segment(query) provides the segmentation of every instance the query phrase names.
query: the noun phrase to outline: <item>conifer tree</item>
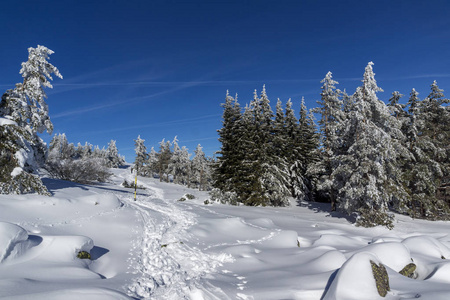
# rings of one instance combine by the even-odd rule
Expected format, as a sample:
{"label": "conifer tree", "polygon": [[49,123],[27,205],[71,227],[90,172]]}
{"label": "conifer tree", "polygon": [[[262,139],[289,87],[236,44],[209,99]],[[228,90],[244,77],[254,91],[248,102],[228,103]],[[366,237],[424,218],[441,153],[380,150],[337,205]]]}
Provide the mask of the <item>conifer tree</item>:
{"label": "conifer tree", "polygon": [[449,139],[448,134],[449,114],[442,105],[446,102],[442,90],[438,88],[436,82],[433,82],[430,95],[421,102],[418,98],[418,94],[413,88],[408,102],[409,110],[409,121],[406,128],[407,145],[413,157],[410,163],[405,166],[406,179],[410,194],[410,203],[409,201],[410,214],[414,217],[433,219],[448,219],[450,216],[449,204],[438,197],[437,191],[448,170],[446,164],[447,160],[446,146],[448,152]]}
{"label": "conifer tree", "polygon": [[246,127],[248,131],[247,135],[251,141],[245,157],[246,166],[250,167],[251,173],[247,175],[248,184],[247,195],[244,199],[246,205],[264,205],[284,206],[288,205],[287,195],[289,195],[288,184],[288,176],[283,158],[276,155],[277,153],[274,149],[274,135],[273,114],[267,94],[264,85],[259,99],[255,91],[253,102],[251,102],[249,111],[251,115],[249,122],[249,126]]}
{"label": "conifer tree", "polygon": [[316,188],[320,198],[329,198],[331,203],[331,211],[336,210],[336,192],[333,187],[332,171],[334,168],[331,158],[339,154],[340,144],[338,137],[338,131],[345,118],[344,111],[344,104],[340,97],[341,93],[346,102],[346,106],[349,107],[350,103],[348,95],[335,87],[339,83],[332,79],[332,73],[328,72],[322,82],[321,100],[317,102],[320,106],[313,111],[321,114],[321,118],[318,123],[321,131],[321,160],[314,165],[315,171],[310,171],[317,176]]}
{"label": "conifer tree", "polygon": [[389,204],[393,193],[399,193],[397,184],[396,173],[397,168],[395,161],[399,154],[394,150],[393,143],[389,129],[394,119],[390,114],[386,105],[377,98],[376,93],[383,90],[377,86],[372,67],[373,63],[371,61],[366,67],[362,86],[358,87],[353,97],[353,104],[348,117],[341,129],[339,136],[345,145],[344,150],[341,154],[334,158],[336,167],[333,173],[333,183],[337,190],[340,209],[350,213],[356,211],[360,212],[359,224],[366,226],[373,226],[381,224],[390,227],[392,226],[392,221],[387,215]]}
{"label": "conifer tree", "polygon": [[302,139],[300,131],[300,127],[294,111],[292,108],[292,103],[290,98],[286,103],[285,116],[285,129],[283,133],[284,141],[283,156],[285,157],[288,170],[289,178],[288,186],[292,197],[299,199],[304,195],[302,183],[303,183],[302,162]]}
{"label": "conifer tree", "polygon": [[296,180],[296,185],[300,187],[301,193],[297,198],[301,200],[313,200],[313,181],[311,177],[311,172],[308,172],[311,166],[318,161],[318,155],[319,137],[317,134],[312,111],[308,113],[303,96],[302,98],[299,122],[300,148],[300,159],[298,165],[295,170]]}
{"label": "conifer tree", "polygon": [[213,186],[224,193],[228,192],[232,192],[236,183],[235,181],[237,177],[236,172],[239,166],[241,159],[239,158],[240,154],[238,150],[240,144],[243,139],[243,137],[237,132],[241,123],[241,117],[240,106],[236,97],[234,98],[230,96],[227,90],[225,101],[222,105],[223,109],[222,124],[222,128],[218,131],[221,148],[218,153],[219,155],[213,171]]}
{"label": "conifer tree", "polygon": [[207,160],[200,144],[198,144],[194,152],[194,156],[192,160],[191,171],[192,172],[191,179],[191,186],[198,188],[200,190],[207,190],[208,184],[208,168],[209,168]]}
{"label": "conifer tree", "polygon": [[125,161],[119,154],[118,151],[115,140],[111,140],[108,144],[105,155],[106,156],[107,166],[110,168],[117,168],[124,165]]}
{"label": "conifer tree", "polygon": [[159,143],[160,147],[158,155],[158,161],[157,165],[159,177],[161,182],[164,180],[164,181],[169,182],[169,171],[168,169],[172,154],[171,149],[171,145],[170,141],[165,141],[165,139],[164,139]]}
{"label": "conifer tree", "polygon": [[135,145],[135,152],[136,156],[133,169],[134,168],[135,169],[138,175],[145,175],[145,169],[144,167],[147,160],[148,156],[147,150],[145,144],[144,145],[145,140],[140,138],[140,134],[135,141],[134,139]]}
{"label": "conifer tree", "polygon": [[148,154],[148,159],[146,163],[145,164],[145,172],[146,176],[149,176],[154,177],[158,172],[158,163],[159,157],[158,159],[158,154],[155,150],[153,146],[150,150],[150,151]]}
{"label": "conifer tree", "polygon": [[51,134],[53,126],[48,115],[48,106],[45,100],[46,96],[44,88],[51,88],[52,74],[62,78],[57,68],[48,62],[49,58],[53,51],[39,44],[36,48],[29,47],[28,61],[23,63],[20,72],[24,82],[16,84],[15,88],[7,91],[2,97],[0,104],[0,159],[2,166],[0,173],[0,193],[6,194],[13,193],[19,194],[36,192],[41,194],[50,195],[38,176],[34,174],[39,168],[44,166],[47,148],[43,141],[37,134],[46,131]]}
{"label": "conifer tree", "polygon": [[173,176],[173,182],[177,184],[185,185],[189,185],[190,167],[190,158],[189,160],[190,155],[186,147],[184,145],[181,149],[179,146],[177,137],[175,137],[172,143],[173,147],[173,151],[168,164],[168,173]]}

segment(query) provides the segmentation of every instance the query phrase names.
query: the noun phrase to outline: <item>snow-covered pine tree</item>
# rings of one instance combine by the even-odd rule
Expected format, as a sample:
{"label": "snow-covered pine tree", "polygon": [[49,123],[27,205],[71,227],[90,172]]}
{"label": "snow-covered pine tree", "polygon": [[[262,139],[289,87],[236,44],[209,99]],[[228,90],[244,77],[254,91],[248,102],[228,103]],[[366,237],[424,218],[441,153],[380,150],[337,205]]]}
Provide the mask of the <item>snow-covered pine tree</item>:
{"label": "snow-covered pine tree", "polygon": [[158,154],[155,150],[154,147],[152,147],[149,152],[147,161],[145,164],[145,172],[146,176],[154,177],[158,172]]}
{"label": "snow-covered pine tree", "polygon": [[209,165],[204,153],[200,144],[198,144],[194,152],[194,156],[192,160],[191,167],[191,177],[190,183],[191,187],[197,188],[201,191],[202,190],[208,190],[208,176],[209,170],[208,172]]}
{"label": "snow-covered pine tree", "polygon": [[321,159],[310,168],[310,172],[314,174],[317,178],[316,186],[318,199],[329,199],[332,211],[336,210],[336,193],[332,184],[333,180],[332,175],[332,170],[334,169],[331,158],[339,154],[340,142],[338,135],[339,127],[345,119],[344,109],[344,104],[341,95],[346,98],[347,106],[349,105],[349,98],[347,94],[342,92],[335,86],[339,83],[332,79],[332,72],[328,72],[325,77],[321,82],[323,84],[321,88],[321,100],[317,101],[320,106],[313,111],[321,114],[321,118],[318,122],[321,132],[321,144],[320,155]]}
{"label": "snow-covered pine tree", "polygon": [[54,135],[54,136],[50,142],[49,147],[49,152],[53,152],[53,155],[57,155],[59,158],[64,159],[71,158],[75,156],[76,152],[74,147],[73,144],[69,144],[66,136],[63,132],[62,134],[58,134]]}
{"label": "snow-covered pine tree", "polygon": [[253,169],[253,163],[252,156],[247,154],[252,152],[255,146],[255,140],[252,138],[253,132],[252,106],[246,105],[243,113],[239,119],[235,124],[234,129],[234,147],[233,154],[231,157],[230,166],[234,167],[232,170],[230,167],[230,177],[227,183],[228,190],[225,190],[225,198],[230,200],[233,203],[239,202],[244,203],[250,196],[252,190],[258,188],[257,184],[256,175]]}
{"label": "snow-covered pine tree", "polygon": [[443,91],[433,82],[430,95],[421,102],[418,98],[418,94],[413,88],[408,102],[409,110],[409,121],[406,128],[407,145],[413,156],[412,161],[405,166],[405,172],[410,194],[410,203],[409,201],[410,214],[414,217],[433,219],[448,219],[450,215],[449,203],[438,197],[438,189],[445,177],[448,170],[449,125],[450,115],[443,105],[449,100],[444,99]]}
{"label": "snow-covered pine tree", "polygon": [[106,150],[106,158],[107,166],[110,168],[117,168],[124,165],[125,161],[123,157],[119,155],[115,140],[111,140],[108,144],[108,146]]}
{"label": "snow-covered pine tree", "polygon": [[86,141],[84,146],[82,146],[81,157],[84,158],[88,158],[92,156],[93,152],[93,145],[87,142]]}
{"label": "snow-covered pine tree", "polygon": [[164,139],[158,144],[160,144],[160,148],[158,154],[158,163],[157,165],[160,181],[164,181],[169,182],[169,172],[168,167],[172,156],[171,145],[170,141],[165,141],[165,139]]}
{"label": "snow-covered pine tree", "polygon": [[273,141],[274,137],[273,114],[265,87],[264,85],[259,99],[255,91],[254,100],[250,104],[251,119],[250,126],[246,128],[249,130],[248,135],[252,142],[252,147],[248,149],[245,158],[246,164],[252,172],[248,178],[250,180],[248,197],[245,198],[244,203],[251,206],[264,205],[283,206],[290,205],[287,198],[289,194],[288,186],[288,175],[286,171],[286,166],[283,158],[278,156],[274,148]]}
{"label": "snow-covered pine tree", "polygon": [[299,173],[302,168],[302,162],[303,160],[301,156],[302,146],[300,131],[300,127],[294,111],[292,108],[292,103],[290,98],[286,104],[285,108],[284,125],[284,130],[281,135],[284,142],[282,156],[285,158],[287,170],[289,177],[288,187],[292,197],[298,199],[302,198],[303,193],[302,184],[303,180],[302,173]]}
{"label": "snow-covered pine tree", "polygon": [[144,145],[145,140],[140,138],[140,134],[135,141],[134,139],[135,145],[135,152],[136,156],[133,169],[134,168],[135,169],[138,175],[140,175],[144,176],[145,174],[145,169],[144,167],[147,160],[148,156],[147,150],[145,144]]}
{"label": "snow-covered pine tree", "polygon": [[242,145],[244,138],[238,131],[240,130],[241,120],[241,110],[236,96],[235,98],[231,97],[227,90],[225,101],[221,106],[223,107],[222,128],[218,131],[221,148],[218,152],[217,162],[215,164],[213,168],[213,187],[218,190],[217,193],[231,193],[235,191],[237,177],[237,171],[240,167],[240,163],[242,160],[242,154],[239,150]]}
{"label": "snow-covered pine tree", "polygon": [[28,61],[23,63],[20,72],[24,82],[16,84],[15,88],[7,91],[2,97],[0,104],[0,158],[3,166],[0,178],[0,193],[14,193],[18,194],[35,192],[48,195],[48,191],[38,176],[34,174],[45,162],[47,148],[45,144],[37,134],[46,131],[51,134],[53,126],[48,115],[48,106],[45,100],[46,96],[44,88],[51,88],[52,74],[62,78],[57,68],[48,62],[49,58],[53,51],[39,44],[36,48],[29,47]]}
{"label": "snow-covered pine tree", "polygon": [[399,103],[399,101],[404,95],[398,92],[399,91],[394,91],[392,94],[391,98],[389,99],[388,106],[392,115],[398,120],[401,121],[401,118],[405,117],[406,113],[404,109],[405,109],[406,105]]}
{"label": "snow-covered pine tree", "polygon": [[319,135],[317,134],[314,119],[313,112],[307,110],[303,96],[302,98],[299,122],[299,142],[300,140],[299,149],[300,149],[299,156],[299,160],[295,167],[291,167],[291,173],[295,182],[293,183],[300,187],[301,194],[296,197],[300,200],[306,200],[311,201],[314,197],[313,193],[315,188],[312,183],[317,180],[313,180],[314,175],[312,171],[308,171],[318,160]]}
{"label": "snow-covered pine tree", "polygon": [[334,158],[333,165],[336,166],[332,174],[333,184],[336,188],[337,192],[339,208],[347,213],[360,212],[358,223],[364,226],[384,225],[388,227],[392,227],[392,221],[387,214],[391,197],[398,187],[398,179],[394,178],[397,174],[395,161],[399,154],[394,149],[389,127],[393,124],[395,118],[391,116],[386,105],[378,99],[376,93],[383,90],[377,86],[372,67],[374,63],[370,62],[365,69],[363,85],[358,87],[353,97],[353,104],[348,117],[338,132],[344,146],[344,151]]}
{"label": "snow-covered pine tree", "polygon": [[173,147],[173,151],[168,165],[168,173],[173,176],[173,182],[176,184],[185,185],[189,185],[189,179],[191,171],[190,170],[190,165],[191,163],[189,158],[190,156],[186,147],[184,145],[181,149],[179,146],[177,137],[175,137],[172,143]]}

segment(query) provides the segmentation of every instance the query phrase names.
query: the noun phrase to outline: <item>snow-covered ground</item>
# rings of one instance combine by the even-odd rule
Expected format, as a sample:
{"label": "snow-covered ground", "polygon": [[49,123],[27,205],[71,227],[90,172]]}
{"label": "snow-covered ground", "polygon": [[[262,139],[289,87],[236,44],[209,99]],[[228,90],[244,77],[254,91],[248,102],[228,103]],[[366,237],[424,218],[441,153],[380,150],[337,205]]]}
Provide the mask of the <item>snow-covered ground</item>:
{"label": "snow-covered ground", "polygon": [[[51,179],[44,180],[54,197],[31,195],[0,195],[0,299],[256,299],[383,299],[378,295],[369,260],[385,265],[389,275],[391,290],[384,299],[450,299],[450,222],[429,222],[398,215],[395,229],[391,231],[381,227],[368,229],[355,227],[342,217],[331,216],[326,205],[314,204],[299,206],[295,203],[289,208],[236,207],[218,204],[205,205],[208,194],[172,184],[162,183],[154,179],[139,178],[139,184],[145,186],[146,190],[138,190],[137,201],[133,201],[133,190],[120,187],[124,179],[134,180],[129,169],[115,169],[111,183],[99,185],[83,185]],[[397,272],[413,261],[417,266],[415,279],[402,276]],[[76,258],[79,251],[90,251],[91,260]],[[186,193],[196,195],[194,200],[177,201]]]}

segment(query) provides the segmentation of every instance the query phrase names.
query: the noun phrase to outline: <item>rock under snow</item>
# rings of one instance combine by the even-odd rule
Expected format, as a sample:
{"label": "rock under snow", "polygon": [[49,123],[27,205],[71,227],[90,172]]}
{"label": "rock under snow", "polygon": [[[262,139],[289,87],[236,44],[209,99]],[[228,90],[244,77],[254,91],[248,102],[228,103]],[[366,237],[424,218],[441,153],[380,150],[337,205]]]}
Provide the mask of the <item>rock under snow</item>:
{"label": "rock under snow", "polygon": [[378,293],[371,265],[371,260],[378,265],[380,265],[380,261],[374,254],[367,252],[358,252],[345,262],[336,275],[324,297],[323,300],[366,300],[383,299]]}

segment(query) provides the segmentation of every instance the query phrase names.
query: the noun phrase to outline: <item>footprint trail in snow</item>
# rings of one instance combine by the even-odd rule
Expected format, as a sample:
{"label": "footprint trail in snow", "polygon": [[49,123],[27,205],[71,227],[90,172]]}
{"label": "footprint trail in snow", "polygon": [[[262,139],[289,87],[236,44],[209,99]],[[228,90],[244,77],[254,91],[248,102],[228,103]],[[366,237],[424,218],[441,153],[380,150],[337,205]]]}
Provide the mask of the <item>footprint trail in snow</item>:
{"label": "footprint trail in snow", "polygon": [[227,262],[233,261],[232,256],[227,254],[207,254],[197,247],[191,247],[183,241],[189,240],[190,235],[188,229],[197,223],[195,214],[179,208],[174,204],[174,200],[166,199],[162,190],[146,184],[145,195],[139,195],[136,202],[129,198],[121,200],[136,209],[137,213],[142,220],[143,236],[135,242],[134,247],[138,248],[139,255],[132,264],[133,272],[138,275],[128,288],[130,295],[141,299],[229,299],[221,290],[205,280],[204,275],[216,272],[216,268]]}

